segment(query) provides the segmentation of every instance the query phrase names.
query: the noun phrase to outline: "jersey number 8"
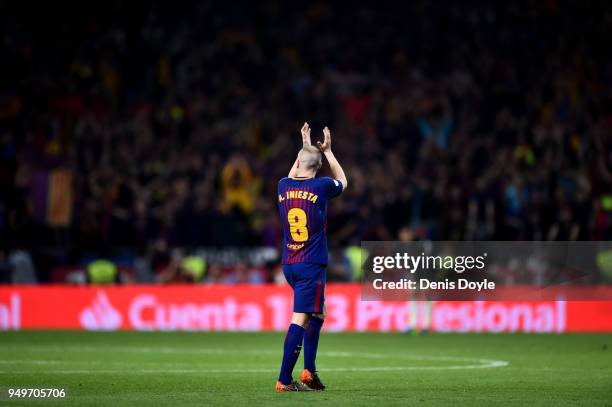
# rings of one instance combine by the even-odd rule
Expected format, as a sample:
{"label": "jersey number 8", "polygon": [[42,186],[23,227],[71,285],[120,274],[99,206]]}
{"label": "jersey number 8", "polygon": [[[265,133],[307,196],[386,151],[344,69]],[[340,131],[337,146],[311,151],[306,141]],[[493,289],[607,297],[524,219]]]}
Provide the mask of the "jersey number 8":
{"label": "jersey number 8", "polygon": [[296,242],[303,242],[308,240],[307,217],[305,211],[300,208],[293,208],[288,211],[288,221],[292,238]]}

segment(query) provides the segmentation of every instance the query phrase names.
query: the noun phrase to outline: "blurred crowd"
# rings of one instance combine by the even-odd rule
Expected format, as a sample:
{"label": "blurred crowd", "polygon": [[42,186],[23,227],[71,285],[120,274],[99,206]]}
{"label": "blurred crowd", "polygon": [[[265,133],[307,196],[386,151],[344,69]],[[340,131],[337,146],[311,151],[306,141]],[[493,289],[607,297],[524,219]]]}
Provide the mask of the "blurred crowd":
{"label": "blurred crowd", "polygon": [[[401,2],[392,4],[309,2],[114,2],[75,5],[41,4],[36,13],[17,3],[0,2],[0,270],[9,269],[17,256],[30,265],[37,279],[47,281],[54,266],[83,264],[87,258],[125,257],[143,261],[153,278],[167,282],[171,259],[204,247],[280,247],[281,232],[275,201],[277,180],[287,175],[301,142],[299,128],[308,120],[317,139],[324,124],[332,129],[333,149],[352,183],[345,195],[330,205],[328,233],[338,280],[353,278],[346,250],[364,240],[607,240],[612,238],[612,52],[612,11],[605,2],[554,1],[510,2]],[[277,266],[273,261],[261,270],[234,273],[251,282],[273,281]]]}

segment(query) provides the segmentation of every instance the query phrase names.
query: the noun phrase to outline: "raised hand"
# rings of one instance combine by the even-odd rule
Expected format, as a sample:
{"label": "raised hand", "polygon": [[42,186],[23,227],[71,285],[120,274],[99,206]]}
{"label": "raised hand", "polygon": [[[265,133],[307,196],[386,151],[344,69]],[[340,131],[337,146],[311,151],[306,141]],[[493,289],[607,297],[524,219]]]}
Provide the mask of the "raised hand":
{"label": "raised hand", "polygon": [[317,142],[317,144],[320,150],[324,153],[328,151],[331,151],[331,133],[328,127],[326,126],[323,130],[324,140],[322,144],[319,140],[319,142]]}
{"label": "raised hand", "polygon": [[311,138],[310,136],[311,130],[308,123],[306,121],[301,129],[302,138],[303,146],[310,146],[311,144]]}

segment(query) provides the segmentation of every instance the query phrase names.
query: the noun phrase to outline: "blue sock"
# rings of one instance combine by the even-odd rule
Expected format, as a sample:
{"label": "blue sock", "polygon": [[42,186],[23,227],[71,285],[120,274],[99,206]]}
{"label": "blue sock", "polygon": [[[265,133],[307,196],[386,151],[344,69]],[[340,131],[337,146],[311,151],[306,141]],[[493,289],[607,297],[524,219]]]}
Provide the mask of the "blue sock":
{"label": "blue sock", "polygon": [[299,325],[291,324],[288,329],[284,343],[284,353],[279,378],[280,382],[286,385],[292,383],[292,372],[300,353],[304,336],[305,329]]}
{"label": "blue sock", "polygon": [[313,316],[310,318],[308,327],[305,332],[304,341],[304,368],[312,372],[316,372],[316,367],[315,363],[321,327],[322,327],[324,320]]}

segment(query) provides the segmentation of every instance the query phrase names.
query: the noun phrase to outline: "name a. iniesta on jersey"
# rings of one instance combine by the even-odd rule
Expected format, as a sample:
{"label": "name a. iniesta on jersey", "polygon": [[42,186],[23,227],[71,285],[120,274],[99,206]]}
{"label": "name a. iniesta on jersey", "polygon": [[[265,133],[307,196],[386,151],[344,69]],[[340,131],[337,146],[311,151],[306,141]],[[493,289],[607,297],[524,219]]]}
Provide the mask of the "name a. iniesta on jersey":
{"label": "name a. iniesta on jersey", "polygon": [[283,202],[286,199],[302,199],[307,200],[315,204],[318,198],[318,195],[312,193],[307,191],[299,190],[291,190],[285,192],[285,197],[279,194],[278,196],[279,202]]}

